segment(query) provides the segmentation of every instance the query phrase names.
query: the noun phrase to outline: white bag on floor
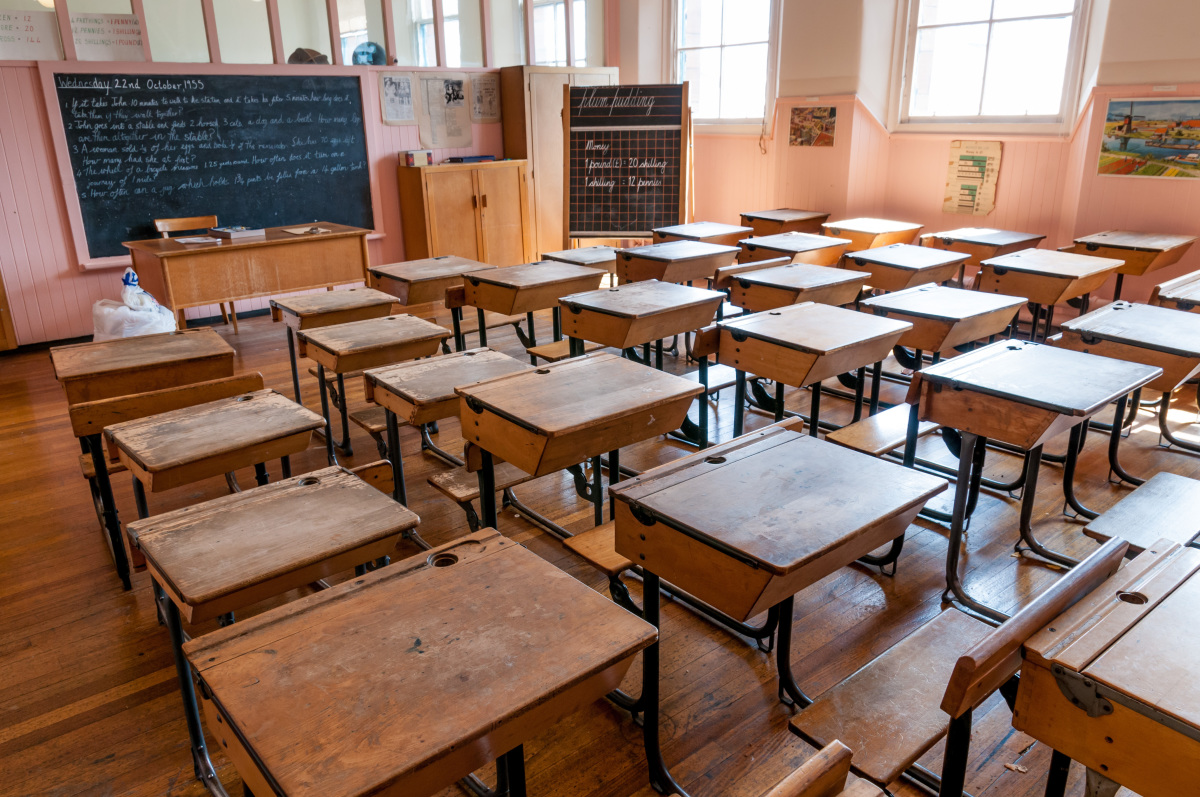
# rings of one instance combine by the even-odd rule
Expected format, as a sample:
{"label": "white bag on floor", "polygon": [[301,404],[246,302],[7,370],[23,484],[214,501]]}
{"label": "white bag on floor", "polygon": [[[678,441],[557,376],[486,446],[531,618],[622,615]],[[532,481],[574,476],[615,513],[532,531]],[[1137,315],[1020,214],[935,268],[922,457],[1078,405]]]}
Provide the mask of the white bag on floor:
{"label": "white bag on floor", "polygon": [[174,331],[177,327],[175,316],[171,311],[158,304],[151,295],[139,287],[137,275],[131,268],[127,268],[123,277],[122,302],[110,300],[99,300],[93,305],[94,341],[100,341]]}

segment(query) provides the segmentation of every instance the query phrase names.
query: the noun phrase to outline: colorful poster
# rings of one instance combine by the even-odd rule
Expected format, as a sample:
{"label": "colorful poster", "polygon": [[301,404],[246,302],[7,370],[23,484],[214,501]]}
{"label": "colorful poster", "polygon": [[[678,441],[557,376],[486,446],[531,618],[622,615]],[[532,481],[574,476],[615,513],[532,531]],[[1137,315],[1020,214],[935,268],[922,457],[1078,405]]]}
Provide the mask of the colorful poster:
{"label": "colorful poster", "polygon": [[59,45],[56,16],[54,11],[0,11],[0,60],[56,60],[62,57]]}
{"label": "colorful poster", "polygon": [[789,146],[831,147],[835,144],[836,107],[821,106],[819,107],[793,107],[791,113],[789,140]]}
{"label": "colorful poster", "polygon": [[994,210],[1002,147],[1001,142],[971,141],[956,140],[951,143],[943,208],[943,212],[976,215],[986,215]]}
{"label": "colorful poster", "polygon": [[1099,175],[1178,178],[1192,178],[1200,176],[1200,98],[1161,100],[1109,100],[1098,164]]}
{"label": "colorful poster", "polygon": [[141,20],[134,14],[92,14],[71,12],[70,21],[78,60],[105,61],[145,61]]}

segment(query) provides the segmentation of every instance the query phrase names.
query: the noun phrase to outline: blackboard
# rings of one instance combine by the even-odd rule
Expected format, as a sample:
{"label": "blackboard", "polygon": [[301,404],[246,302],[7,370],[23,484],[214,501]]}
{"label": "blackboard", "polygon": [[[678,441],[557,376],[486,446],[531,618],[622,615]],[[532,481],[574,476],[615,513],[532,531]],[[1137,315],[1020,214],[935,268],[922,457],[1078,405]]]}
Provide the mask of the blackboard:
{"label": "blackboard", "polygon": [[567,102],[566,168],[568,172],[566,214],[568,236],[578,238],[649,237],[653,229],[682,222],[686,194],[688,126],[687,83],[670,85],[605,86],[570,87]]}
{"label": "blackboard", "polygon": [[55,73],[55,88],[90,258],[126,255],[122,242],[158,237],[152,219],[216,214],[221,225],[260,227],[327,221],[365,228],[374,228],[360,82],[358,77]]}

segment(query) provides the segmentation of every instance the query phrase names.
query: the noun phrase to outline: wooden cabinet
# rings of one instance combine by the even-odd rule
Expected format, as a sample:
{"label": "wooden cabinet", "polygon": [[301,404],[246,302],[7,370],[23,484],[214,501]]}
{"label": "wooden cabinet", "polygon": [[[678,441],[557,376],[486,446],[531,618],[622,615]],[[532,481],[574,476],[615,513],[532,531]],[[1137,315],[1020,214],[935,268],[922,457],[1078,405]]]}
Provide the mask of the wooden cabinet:
{"label": "wooden cabinet", "polygon": [[616,85],[619,69],[612,67],[590,68],[516,66],[501,68],[501,98],[505,157],[526,159],[530,165],[527,175],[529,201],[533,216],[532,239],[536,257],[566,248],[563,219],[564,189],[563,86]]}
{"label": "wooden cabinet", "polygon": [[527,197],[526,163],[522,160],[469,164],[452,164],[416,167],[397,167],[406,260],[413,260],[446,255],[454,255],[498,266],[516,265],[538,259],[531,247],[530,215]]}

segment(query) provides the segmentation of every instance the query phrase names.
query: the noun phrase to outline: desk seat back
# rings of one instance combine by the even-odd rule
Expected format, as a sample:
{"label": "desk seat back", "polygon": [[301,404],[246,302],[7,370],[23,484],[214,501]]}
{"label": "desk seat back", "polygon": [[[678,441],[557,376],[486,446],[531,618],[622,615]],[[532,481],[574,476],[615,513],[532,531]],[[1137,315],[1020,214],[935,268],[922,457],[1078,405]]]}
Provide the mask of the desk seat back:
{"label": "desk seat back", "polygon": [[865,781],[857,781],[850,790],[846,790],[853,751],[835,739],[806,761],[792,773],[760,797],[866,797],[883,794],[880,790]]}
{"label": "desk seat back", "polygon": [[252,372],[193,384],[72,405],[68,410],[75,434],[80,437],[99,433],[107,426],[260,390],[265,386],[261,372]]}
{"label": "desk seat back", "polygon": [[1110,577],[1120,566],[1129,543],[1114,537],[1061,577],[1015,615],[995,629],[958,659],[943,697],[941,709],[955,719],[972,709],[1008,681],[1020,669],[1022,645],[1032,636]]}
{"label": "desk seat back", "polygon": [[205,230],[218,226],[217,215],[207,215],[203,216],[155,219],[154,224],[157,231],[161,233],[163,238],[169,238],[171,232],[177,232]]}
{"label": "desk seat back", "polygon": [[732,287],[733,279],[738,275],[755,271],[787,265],[792,262],[792,258],[786,257],[779,257],[752,262],[735,264],[716,269],[713,285],[713,290],[726,291]]}
{"label": "desk seat back", "polygon": [[450,287],[446,291],[444,304],[447,309],[462,308],[465,304],[465,288],[462,284]]}

